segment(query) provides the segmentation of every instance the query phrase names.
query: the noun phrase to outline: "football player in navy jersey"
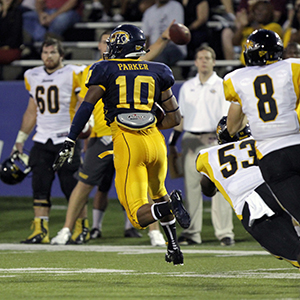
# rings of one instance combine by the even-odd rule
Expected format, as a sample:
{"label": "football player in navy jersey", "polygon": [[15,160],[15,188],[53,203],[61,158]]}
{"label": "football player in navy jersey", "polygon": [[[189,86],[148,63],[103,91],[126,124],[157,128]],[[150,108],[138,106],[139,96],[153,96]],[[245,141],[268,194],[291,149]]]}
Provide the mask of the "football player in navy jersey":
{"label": "football player in navy jersey", "polygon": [[[177,102],[171,88],[174,83],[174,77],[169,67],[160,63],[140,61],[139,57],[145,54],[145,37],[143,31],[135,26],[124,24],[115,28],[109,37],[105,59],[94,64],[89,71],[86,84],[89,89],[74,119],[68,136],[53,167],[58,168],[63,165],[66,159],[71,162],[75,142],[84,125],[89,118],[98,99],[103,99],[106,120],[111,129],[113,140],[114,163],[116,171],[115,184],[119,199],[126,211],[129,219],[136,228],[142,229],[159,219],[168,240],[168,248],[165,260],[175,265],[183,264],[183,256],[177,241],[174,215],[181,226],[186,229],[190,224],[190,218],[182,203],[181,191],[174,190],[169,196],[165,187],[165,180],[167,172],[167,151],[164,138],[159,129],[165,129],[173,127],[180,123],[181,116]],[[158,124],[155,114],[156,107],[155,103],[159,103],[165,111],[165,116]],[[147,195],[148,191],[155,204],[149,204]]]}

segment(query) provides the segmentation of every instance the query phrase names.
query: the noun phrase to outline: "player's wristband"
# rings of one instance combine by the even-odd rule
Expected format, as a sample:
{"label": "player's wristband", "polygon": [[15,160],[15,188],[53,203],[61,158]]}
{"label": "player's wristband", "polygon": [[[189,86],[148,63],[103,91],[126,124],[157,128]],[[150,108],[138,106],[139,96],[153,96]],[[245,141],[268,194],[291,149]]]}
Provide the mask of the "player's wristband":
{"label": "player's wristband", "polygon": [[78,136],[81,132],[85,125],[88,121],[94,108],[94,105],[88,102],[83,101],[75,115],[70,130],[70,132],[67,137],[74,141],[76,141],[76,140]]}
{"label": "player's wristband", "polygon": [[176,130],[173,130],[170,135],[169,140],[168,142],[169,146],[175,146],[177,141],[181,134],[181,132]]}
{"label": "player's wristband", "polygon": [[29,135],[22,131],[19,131],[16,139],[15,143],[19,143],[24,144],[27,139]]}

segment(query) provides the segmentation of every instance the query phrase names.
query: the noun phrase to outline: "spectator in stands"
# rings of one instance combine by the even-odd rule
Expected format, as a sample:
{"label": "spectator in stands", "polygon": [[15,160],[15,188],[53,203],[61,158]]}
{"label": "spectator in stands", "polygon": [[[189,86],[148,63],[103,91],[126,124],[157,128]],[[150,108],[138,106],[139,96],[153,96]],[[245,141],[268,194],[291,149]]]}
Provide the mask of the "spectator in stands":
{"label": "spectator in stands", "polygon": [[[152,44],[160,37],[163,32],[169,25],[174,18],[177,23],[184,23],[184,10],[182,4],[176,1],[162,0],[156,0],[156,3],[145,11],[142,21],[142,28],[147,39],[147,46]],[[159,56],[155,58],[155,61],[162,62],[170,66],[174,66],[177,61],[182,60],[186,57],[187,53],[186,45],[177,45],[170,41],[166,47]]]}
{"label": "spectator in stands", "polygon": [[[291,26],[291,31],[290,35],[289,42],[294,42],[299,43],[300,41],[300,0],[296,0],[295,6],[295,10],[294,15]],[[287,42],[286,40],[285,43]]]}
{"label": "spectator in stands", "polygon": [[[237,13],[236,24],[236,28],[232,39],[233,45],[242,47],[245,43],[247,38],[254,30],[259,29],[264,29],[271,30],[279,34],[281,38],[283,33],[282,28],[279,24],[274,22],[274,9],[273,5],[269,2],[263,1],[257,1],[252,7],[250,14],[247,14],[247,11],[244,9]],[[244,65],[244,58],[241,52],[240,60]]]}
{"label": "spectator in stands", "polygon": [[21,3],[20,8],[23,14],[29,11],[34,11],[35,9],[35,0],[23,0]]}
{"label": "spectator in stands", "polygon": [[283,58],[285,59],[290,58],[300,58],[300,45],[298,43],[294,42],[290,42],[284,50],[283,54]]}
{"label": "spectator in stands", "polygon": [[[270,2],[273,6],[273,22],[279,23],[282,27],[287,19],[292,17],[290,17],[291,11],[291,6],[288,2],[294,0],[272,0],[268,1],[258,0],[241,0],[236,10],[236,15],[244,19],[245,19],[247,14],[248,22],[251,24],[252,12],[254,5],[258,2]],[[222,44],[224,56],[225,59],[230,60],[235,59],[235,54],[234,47],[232,43],[234,36],[234,32],[235,28],[228,27],[223,30],[222,35]],[[240,19],[234,24],[238,27],[240,24]],[[284,25],[287,26],[289,25]]]}
{"label": "spectator in stands", "polygon": [[130,22],[137,21],[141,21],[144,13],[149,7],[155,4],[155,0],[124,0],[122,1],[121,10],[121,14],[127,22],[128,21],[132,21]]}
{"label": "spectator in stands", "polygon": [[89,20],[93,21],[108,22],[112,21],[115,22],[121,22],[125,20],[130,21],[140,21],[142,18],[143,12],[149,7],[155,3],[155,0],[119,0],[119,12],[113,15],[112,6],[112,0],[93,0],[92,5],[92,10],[89,16]]}
{"label": "spectator in stands", "polygon": [[43,41],[46,35],[58,38],[59,39],[63,39],[63,35],[66,30],[81,20],[81,16],[82,6],[80,0],[63,0],[59,1],[53,0],[36,0],[36,10],[27,12],[23,17],[24,30],[32,37],[33,41]]}
{"label": "spectator in stands", "polygon": [[1,0],[0,3],[0,80],[3,80],[2,73],[2,65],[10,64],[13,61],[21,58],[21,46],[23,42],[22,31],[22,14],[19,8],[19,4],[18,0]]}
{"label": "spectator in stands", "polygon": [[[232,59],[232,55],[233,49],[231,41],[229,45],[229,51],[227,45],[228,39],[226,32],[228,31],[231,33],[230,42],[232,38],[232,29],[234,25],[235,17],[235,12],[233,0],[210,0],[209,3],[209,7],[210,13],[209,20],[214,21],[218,21],[219,25],[210,28],[211,33],[210,36],[210,40],[209,44],[215,51],[218,59]],[[230,54],[227,54],[228,50]]]}
{"label": "spectator in stands", "polygon": [[270,2],[272,5],[274,9],[273,14],[274,12],[274,17],[273,21],[280,24],[281,25],[283,25],[287,18],[287,5],[289,2],[289,0],[240,0],[239,6],[238,6],[237,10],[238,12],[244,9],[248,12],[246,13],[251,13],[251,11],[253,7],[256,3],[260,1],[265,2]]}
{"label": "spectator in stands", "polygon": [[[208,43],[209,37],[208,29],[206,24],[208,20],[209,16],[209,5],[207,0],[181,0],[184,8],[185,24],[190,30],[191,34],[191,40],[187,46],[187,60],[193,60],[195,56],[195,51],[200,45],[204,43]],[[186,77],[183,73],[183,77],[186,78]]]}

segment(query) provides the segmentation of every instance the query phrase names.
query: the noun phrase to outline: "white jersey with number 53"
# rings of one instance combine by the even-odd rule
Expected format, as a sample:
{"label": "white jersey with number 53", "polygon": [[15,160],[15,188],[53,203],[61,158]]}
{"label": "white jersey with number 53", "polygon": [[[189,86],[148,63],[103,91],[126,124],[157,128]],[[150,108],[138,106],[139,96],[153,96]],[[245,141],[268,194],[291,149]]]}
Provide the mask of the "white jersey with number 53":
{"label": "white jersey with number 53", "polygon": [[255,191],[256,188],[264,183],[262,176],[256,161],[255,147],[254,146],[255,142],[251,137],[243,140],[235,142],[220,145],[201,150],[198,155],[196,161],[196,167],[197,171],[208,177],[215,185],[224,197],[231,205],[234,209],[236,214],[241,221],[242,217],[242,212],[246,201],[248,203],[250,212],[250,220],[254,219],[258,219],[265,214],[270,215],[274,214]]}
{"label": "white jersey with number 53", "polygon": [[251,132],[257,143],[258,157],[260,158],[270,152],[285,147],[300,143],[299,124],[299,114],[300,110],[299,106],[300,90],[300,59],[287,59],[265,66],[254,66],[242,68],[227,74],[224,79],[224,91],[226,100],[230,101],[242,106],[242,111],[247,117],[251,128]]}
{"label": "white jersey with number 53", "polygon": [[28,91],[30,95],[35,101],[37,105],[37,124],[36,133],[33,140],[42,143],[46,143],[48,139],[52,139],[54,144],[63,143],[67,135],[73,118],[75,114],[75,110],[77,103],[77,94],[80,90],[81,76],[85,66],[66,65],[62,68],[57,70],[52,74],[48,74],[45,70],[44,66],[37,67],[26,71],[24,75],[25,79],[25,87]]}

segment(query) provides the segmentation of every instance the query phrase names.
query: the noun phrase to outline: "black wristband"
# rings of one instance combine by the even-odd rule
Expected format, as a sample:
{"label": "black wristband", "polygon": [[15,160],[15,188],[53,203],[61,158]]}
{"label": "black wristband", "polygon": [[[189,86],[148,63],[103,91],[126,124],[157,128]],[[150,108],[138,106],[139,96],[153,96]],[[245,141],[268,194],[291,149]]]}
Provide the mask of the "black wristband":
{"label": "black wristband", "polygon": [[169,140],[168,142],[169,146],[175,146],[177,141],[181,134],[181,132],[176,130],[173,130],[170,135]]}

